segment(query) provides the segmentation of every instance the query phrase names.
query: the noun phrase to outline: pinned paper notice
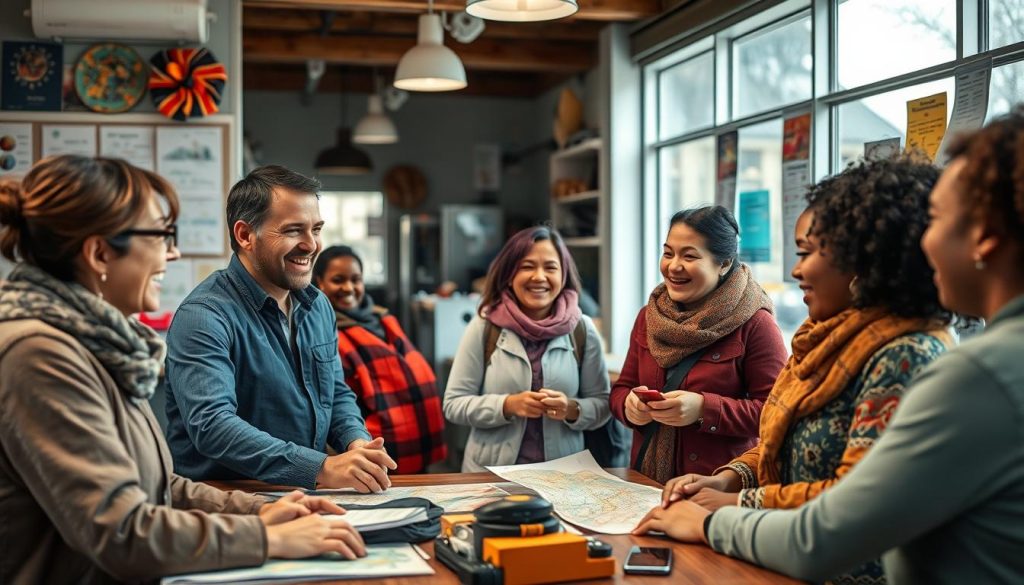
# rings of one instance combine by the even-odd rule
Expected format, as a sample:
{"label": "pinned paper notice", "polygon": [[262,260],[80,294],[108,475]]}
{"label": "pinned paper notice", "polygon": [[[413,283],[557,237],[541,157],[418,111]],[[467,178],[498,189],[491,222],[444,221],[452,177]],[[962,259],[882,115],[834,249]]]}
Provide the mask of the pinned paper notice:
{"label": "pinned paper notice", "polygon": [[958,69],[956,73],[956,81],[955,98],[952,115],[938,154],[935,162],[940,165],[945,165],[948,157],[946,153],[950,140],[954,138],[959,134],[981,128],[984,123],[988,106],[991,71],[991,61],[987,60],[983,65]]}
{"label": "pinned paper notice", "polygon": [[934,160],[945,134],[947,118],[947,99],[946,92],[930,96],[907,101],[907,118],[906,147],[908,151],[919,150],[926,154],[930,160]]}

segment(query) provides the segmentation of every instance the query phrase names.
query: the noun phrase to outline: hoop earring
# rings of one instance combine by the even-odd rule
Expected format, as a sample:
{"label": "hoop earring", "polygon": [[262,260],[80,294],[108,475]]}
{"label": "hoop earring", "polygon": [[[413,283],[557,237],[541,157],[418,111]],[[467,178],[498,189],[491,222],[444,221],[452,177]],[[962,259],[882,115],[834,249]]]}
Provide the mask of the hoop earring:
{"label": "hoop earring", "polygon": [[854,276],[854,277],[850,282],[848,286],[849,291],[853,300],[857,299],[859,295],[858,276]]}

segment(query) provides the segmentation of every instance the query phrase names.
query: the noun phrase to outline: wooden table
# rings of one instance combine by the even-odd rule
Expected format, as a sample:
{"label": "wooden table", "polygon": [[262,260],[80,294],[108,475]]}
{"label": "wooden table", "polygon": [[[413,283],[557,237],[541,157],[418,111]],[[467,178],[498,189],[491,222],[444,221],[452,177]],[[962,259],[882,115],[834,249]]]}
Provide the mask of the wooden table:
{"label": "wooden table", "polygon": [[[735,585],[752,583],[788,585],[800,582],[768,570],[716,553],[706,546],[683,544],[664,537],[636,537],[629,535],[599,535],[600,540],[612,545],[617,563],[615,575],[610,579],[586,581],[589,583],[629,583],[666,585],[670,583]],[[622,567],[632,545],[672,547],[674,555],[672,577],[627,575],[623,574]],[[501,483],[506,481],[490,472],[391,476],[393,486],[412,486],[478,483]],[[429,563],[436,572],[433,576],[407,577],[358,581],[364,583],[386,585],[443,584],[457,585],[459,581],[456,575],[436,559],[433,553],[433,542],[418,545],[431,556]],[[239,489],[250,492],[284,490],[288,487],[272,486],[256,481],[211,481],[210,484],[221,489]],[[632,470],[622,469],[608,469],[613,475],[633,482],[655,486],[659,484]],[[346,581],[332,581],[340,584]]]}

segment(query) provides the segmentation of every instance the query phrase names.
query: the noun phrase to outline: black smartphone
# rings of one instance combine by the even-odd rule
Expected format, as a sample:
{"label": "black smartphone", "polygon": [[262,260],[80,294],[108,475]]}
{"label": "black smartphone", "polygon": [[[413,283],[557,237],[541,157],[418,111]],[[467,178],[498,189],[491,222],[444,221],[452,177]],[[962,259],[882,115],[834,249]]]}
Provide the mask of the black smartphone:
{"label": "black smartphone", "polygon": [[630,574],[669,575],[672,569],[672,549],[663,547],[649,547],[633,546],[626,560],[624,567],[624,572]]}

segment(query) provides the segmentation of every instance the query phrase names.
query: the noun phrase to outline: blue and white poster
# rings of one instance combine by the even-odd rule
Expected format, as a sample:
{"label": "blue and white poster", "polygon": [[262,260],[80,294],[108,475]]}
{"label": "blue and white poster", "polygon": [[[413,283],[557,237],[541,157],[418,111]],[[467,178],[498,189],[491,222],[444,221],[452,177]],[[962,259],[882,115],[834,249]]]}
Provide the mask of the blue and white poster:
{"label": "blue and white poster", "polygon": [[740,259],[745,262],[769,262],[771,255],[770,210],[770,194],[768,190],[745,191],[739,194],[740,253]]}

